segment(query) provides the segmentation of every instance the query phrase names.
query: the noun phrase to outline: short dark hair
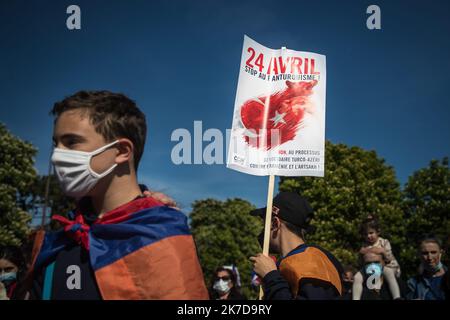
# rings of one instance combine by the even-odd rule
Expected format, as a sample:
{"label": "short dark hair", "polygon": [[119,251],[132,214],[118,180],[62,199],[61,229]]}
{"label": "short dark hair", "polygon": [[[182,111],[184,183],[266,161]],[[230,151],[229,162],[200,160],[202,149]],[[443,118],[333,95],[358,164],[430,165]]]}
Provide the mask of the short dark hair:
{"label": "short dark hair", "polygon": [[4,246],[0,247],[0,259],[8,260],[9,261],[15,265],[16,265],[19,270],[19,273],[21,270],[22,272],[25,267],[25,260],[21,250],[19,247],[11,246]]}
{"label": "short dark hair", "polygon": [[373,229],[377,231],[379,234],[381,231],[381,227],[379,222],[378,219],[375,214],[369,214],[364,220],[361,225],[360,228],[360,234],[364,236],[364,233],[367,232],[368,229]]}
{"label": "short dark hair", "polygon": [[83,111],[87,111],[90,121],[94,125],[96,132],[102,135],[107,142],[111,142],[115,139],[120,138],[127,138],[134,144],[134,167],[136,171],[143,153],[146,137],[147,128],[145,115],[140,111],[135,102],[123,94],[104,90],[102,91],[80,91],[54,104],[51,114],[55,117],[55,121],[64,111],[79,109]]}
{"label": "short dark hair", "polygon": [[344,266],[343,269],[343,273],[350,272],[352,272],[353,275],[355,273],[355,269],[352,265],[348,264]]}
{"label": "short dark hair", "polygon": [[280,219],[283,222],[287,229],[299,237],[303,240],[306,240],[306,229],[303,228],[293,224],[287,221]]}
{"label": "short dark hair", "polygon": [[434,243],[438,245],[439,249],[441,249],[443,248],[442,243],[439,238],[434,235],[430,234],[429,234],[422,236],[418,244],[419,249],[423,243]]}
{"label": "short dark hair", "polygon": [[217,275],[218,273],[223,271],[227,272],[233,285],[233,289],[232,287],[229,294],[237,295],[241,295],[240,289],[238,288],[237,283],[237,278],[235,273],[231,270],[227,268],[223,267],[219,267],[215,269],[215,270],[211,280],[211,284],[209,290],[210,299],[218,299],[219,297],[218,293],[213,289],[214,283],[216,281]]}

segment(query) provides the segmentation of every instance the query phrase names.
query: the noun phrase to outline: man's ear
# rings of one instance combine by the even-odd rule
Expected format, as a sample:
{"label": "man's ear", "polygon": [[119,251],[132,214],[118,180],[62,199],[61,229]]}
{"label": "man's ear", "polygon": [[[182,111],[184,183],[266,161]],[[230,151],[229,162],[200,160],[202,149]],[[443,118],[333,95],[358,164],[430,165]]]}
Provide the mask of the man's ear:
{"label": "man's ear", "polygon": [[277,217],[273,217],[272,220],[272,229],[279,229],[280,227],[280,223],[281,225],[280,219]]}
{"label": "man's ear", "polygon": [[117,153],[115,161],[118,165],[123,163],[128,162],[133,159],[134,151],[134,146],[132,142],[128,139],[124,138],[120,139],[118,144],[117,145],[118,155]]}

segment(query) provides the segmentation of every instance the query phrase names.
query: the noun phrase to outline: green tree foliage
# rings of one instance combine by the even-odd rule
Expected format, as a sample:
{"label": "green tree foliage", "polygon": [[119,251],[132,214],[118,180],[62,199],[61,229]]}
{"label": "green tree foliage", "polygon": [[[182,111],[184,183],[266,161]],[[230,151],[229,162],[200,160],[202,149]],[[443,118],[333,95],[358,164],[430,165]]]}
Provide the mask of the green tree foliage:
{"label": "green tree foliage", "polygon": [[358,147],[349,147],[343,144],[334,144],[326,142],[326,169],[324,178],[310,177],[281,178],[279,188],[283,191],[292,191],[300,193],[308,199],[315,212],[311,223],[314,229],[308,237],[308,241],[322,246],[335,254],[342,263],[357,266],[358,257],[357,253],[362,244],[362,239],[358,228],[365,217],[370,213],[375,213],[381,222],[382,228],[382,236],[390,240],[398,260],[409,250],[406,250],[404,215],[401,206],[401,192],[393,168],[385,164],[384,160],[378,157],[375,151],[366,151]]}
{"label": "green tree foliage", "polygon": [[34,157],[37,151],[31,144],[20,139],[12,135],[3,124],[0,123],[0,223],[0,245],[12,245],[19,246],[27,237],[30,230],[28,224],[31,218],[27,211],[28,208],[26,199],[36,178],[36,172],[34,168]]}
{"label": "green tree foliage", "polygon": [[[48,181],[49,176],[44,175],[38,177],[36,181],[31,190],[31,201],[33,205],[34,211],[41,210],[46,205],[48,210],[47,213],[56,214],[60,215],[65,216],[76,207],[75,200],[66,196],[63,192],[55,176],[53,175],[50,176],[50,180]],[[51,222],[50,227],[51,229],[55,229],[59,228],[59,224]],[[45,199],[46,189],[47,183],[49,183],[47,202],[46,204]],[[48,219],[45,223],[49,223]]]}
{"label": "green tree foliage", "polygon": [[193,206],[193,210],[190,216],[191,220],[191,229],[196,242],[200,261],[204,272],[206,284],[209,286],[215,269],[220,266],[234,264],[239,268],[242,284],[242,291],[247,297],[256,298],[257,293],[251,291],[250,286],[252,265],[248,258],[254,254],[261,251],[257,238],[263,227],[261,219],[249,215],[249,213],[254,207],[249,202],[239,199],[231,199],[224,201],[220,201],[212,199],[207,199],[194,202]]}
{"label": "green tree foliage", "polygon": [[414,268],[417,264],[415,251],[418,241],[426,234],[432,234],[438,237],[445,243],[450,234],[450,222],[449,218],[450,212],[450,174],[448,158],[444,158],[442,161],[432,160],[428,167],[418,170],[411,175],[404,189],[404,199],[403,203],[407,221],[407,235],[409,240],[414,246],[410,253],[410,260],[415,262]]}

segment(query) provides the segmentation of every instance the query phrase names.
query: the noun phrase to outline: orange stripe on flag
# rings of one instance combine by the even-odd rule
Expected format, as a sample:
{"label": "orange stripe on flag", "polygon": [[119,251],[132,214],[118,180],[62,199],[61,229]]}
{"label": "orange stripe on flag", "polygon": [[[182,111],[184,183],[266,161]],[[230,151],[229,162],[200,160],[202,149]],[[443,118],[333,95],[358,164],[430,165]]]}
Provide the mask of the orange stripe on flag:
{"label": "orange stripe on flag", "polygon": [[96,271],[97,282],[103,298],[108,299],[156,299],[179,300],[192,299],[197,300],[208,299],[208,293],[203,280],[203,273],[199,264],[194,242],[191,235],[179,235],[164,239],[140,249],[111,264]]}

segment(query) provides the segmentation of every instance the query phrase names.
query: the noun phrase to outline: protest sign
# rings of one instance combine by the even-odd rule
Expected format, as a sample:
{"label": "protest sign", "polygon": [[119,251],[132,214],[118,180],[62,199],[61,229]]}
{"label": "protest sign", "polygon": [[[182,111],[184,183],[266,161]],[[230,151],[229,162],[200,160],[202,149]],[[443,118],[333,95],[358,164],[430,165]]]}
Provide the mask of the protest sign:
{"label": "protest sign", "polygon": [[270,49],[245,36],[240,68],[227,161],[227,167],[244,173],[256,175],[305,176],[324,176],[324,171],[326,66],[325,56],[316,53],[296,51],[283,48],[278,50]]}

